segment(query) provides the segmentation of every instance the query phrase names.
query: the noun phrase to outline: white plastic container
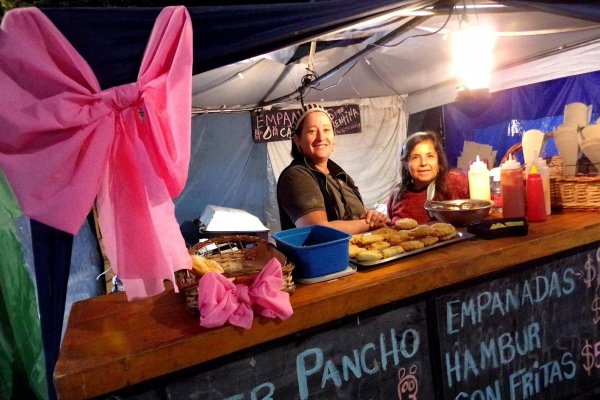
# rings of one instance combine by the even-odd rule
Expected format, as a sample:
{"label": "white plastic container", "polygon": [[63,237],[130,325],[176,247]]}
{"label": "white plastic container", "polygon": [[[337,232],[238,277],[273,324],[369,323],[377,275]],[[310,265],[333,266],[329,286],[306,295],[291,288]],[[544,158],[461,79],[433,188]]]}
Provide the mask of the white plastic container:
{"label": "white plastic container", "polygon": [[479,155],[477,155],[476,160],[471,165],[468,173],[469,185],[469,194],[471,199],[486,200],[491,200],[490,184],[489,175],[489,171],[486,163],[480,160]]}

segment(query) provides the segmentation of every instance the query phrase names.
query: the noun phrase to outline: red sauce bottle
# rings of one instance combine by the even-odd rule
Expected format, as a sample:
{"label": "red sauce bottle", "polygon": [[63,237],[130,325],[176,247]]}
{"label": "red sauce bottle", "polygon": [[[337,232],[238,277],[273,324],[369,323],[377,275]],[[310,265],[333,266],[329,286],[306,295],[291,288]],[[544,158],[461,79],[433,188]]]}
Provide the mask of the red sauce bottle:
{"label": "red sauce bottle", "polygon": [[526,193],[527,205],[527,220],[531,222],[541,222],[546,220],[546,210],[543,185],[541,175],[539,174],[535,165],[534,164],[531,170],[527,177]]}
{"label": "red sauce bottle", "polygon": [[501,165],[501,181],[503,204],[502,212],[504,218],[520,218],[525,217],[525,187],[523,179],[523,172],[520,163],[511,155],[508,160]]}

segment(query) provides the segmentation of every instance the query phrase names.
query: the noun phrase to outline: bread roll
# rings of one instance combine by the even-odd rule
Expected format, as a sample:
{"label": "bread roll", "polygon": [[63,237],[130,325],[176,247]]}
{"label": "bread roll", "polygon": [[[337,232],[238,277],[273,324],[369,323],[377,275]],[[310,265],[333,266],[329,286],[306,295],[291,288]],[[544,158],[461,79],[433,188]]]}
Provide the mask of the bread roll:
{"label": "bread roll", "polygon": [[208,272],[214,272],[223,273],[224,270],[219,263],[213,260],[209,259],[193,254],[192,256],[191,254],[193,272],[194,271],[201,276]]}

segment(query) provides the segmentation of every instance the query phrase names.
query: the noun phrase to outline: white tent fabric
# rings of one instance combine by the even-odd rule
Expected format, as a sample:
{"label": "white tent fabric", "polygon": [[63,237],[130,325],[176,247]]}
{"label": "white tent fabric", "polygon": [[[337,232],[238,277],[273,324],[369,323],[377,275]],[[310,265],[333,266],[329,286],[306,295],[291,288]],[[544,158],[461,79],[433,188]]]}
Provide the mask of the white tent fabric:
{"label": "white tent fabric", "polygon": [[[331,158],[345,169],[357,184],[366,206],[370,208],[379,208],[384,205],[391,190],[399,181],[399,153],[401,144],[406,136],[407,126],[407,115],[405,111],[405,99],[401,96],[385,96],[387,97],[355,99],[332,103],[321,103],[324,107],[345,104],[358,104],[360,109],[362,126],[362,133],[336,136],[335,149]],[[281,172],[291,161],[290,150],[290,141],[278,141],[268,143],[268,155],[273,175],[270,184],[274,183]],[[267,215],[271,216],[276,215],[276,191],[273,187],[270,192]],[[278,230],[278,226],[270,226],[271,231]]]}
{"label": "white tent fabric", "polygon": [[[600,40],[598,40],[557,54],[549,55],[527,63],[499,70],[492,74],[490,84],[490,92],[494,92],[527,85],[600,70]],[[456,89],[454,85],[448,84],[413,93],[407,97],[407,110],[408,114],[414,113],[453,102],[456,98]]]}
{"label": "white tent fabric", "polygon": [[[338,84],[338,79],[347,69],[321,84],[319,90],[312,90],[308,97],[309,101],[335,98],[344,99],[362,97],[376,97],[386,94],[406,95],[406,111],[408,115],[450,103],[456,100],[457,91],[456,82],[452,79],[445,64],[431,66],[425,65],[410,71],[403,71],[403,60],[394,56],[391,50],[381,49],[376,61],[359,60]],[[298,86],[308,64],[306,56],[296,64],[285,65],[273,60],[253,59],[194,76],[193,104],[199,108],[251,104],[260,99],[276,98],[294,91]],[[570,49],[514,66],[499,69],[491,75],[490,92],[497,91],[600,70],[600,39]],[[335,66],[333,61],[347,58],[358,50],[358,45],[321,51],[315,55],[314,62],[324,71]],[[404,80],[400,86],[397,80],[403,76],[409,76],[410,87]],[[442,83],[428,86],[424,83],[429,78]],[[257,82],[250,93],[246,89],[247,82]],[[412,58],[415,53],[423,55],[423,50],[406,51]],[[434,57],[426,53],[423,59]]]}
{"label": "white tent fabric", "polygon": [[[327,47],[312,54],[311,64],[316,77],[327,75],[320,83],[305,94],[305,100],[310,102],[331,101],[342,101],[346,99],[398,95],[406,95],[406,111],[409,115],[456,101],[458,83],[452,71],[452,56],[450,34],[458,29],[464,18],[458,8],[453,15],[441,14],[432,16],[417,27],[408,30],[385,44],[376,44],[379,39],[407,21],[393,14],[362,22],[343,31],[327,34],[314,39],[314,43]],[[598,70],[599,57],[600,25],[596,22],[559,15],[488,4],[470,14],[469,18],[492,27],[498,34],[494,51],[496,69],[491,76],[490,88],[492,92]],[[202,109],[254,107],[292,93],[300,86],[309,65],[309,55],[295,59],[291,56],[298,50],[298,46],[292,46],[194,76],[193,106]],[[352,58],[361,51],[366,51],[360,57]]]}

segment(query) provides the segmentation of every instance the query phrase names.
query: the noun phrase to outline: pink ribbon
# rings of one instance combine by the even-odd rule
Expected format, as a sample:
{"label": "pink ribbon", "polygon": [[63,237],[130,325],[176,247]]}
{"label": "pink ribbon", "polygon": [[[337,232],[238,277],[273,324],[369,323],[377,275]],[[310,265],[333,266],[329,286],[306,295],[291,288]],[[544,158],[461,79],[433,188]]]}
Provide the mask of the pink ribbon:
{"label": "pink ribbon", "polygon": [[198,300],[201,317],[199,325],[209,328],[221,326],[228,322],[232,325],[248,329],[252,326],[254,311],[262,316],[284,320],[290,317],[293,312],[289,299],[289,294],[280,290],[284,284],[281,265],[276,258],[272,258],[259,273],[251,285],[235,284],[221,274],[214,272],[205,273],[200,280],[198,287]]}
{"label": "pink ribbon", "polygon": [[103,243],[112,267],[124,283],[129,300],[161,293],[164,279],[174,281],[174,270],[192,267],[175,215],[172,199],[179,195],[186,183],[190,155],[192,58],[192,26],[186,7],[165,7],[157,18],[147,45],[136,82],[102,90],[90,66],[45,15],[37,8],[21,8],[8,11],[2,21],[0,36],[0,166],[7,177],[26,216],[75,235],[96,201]]}

